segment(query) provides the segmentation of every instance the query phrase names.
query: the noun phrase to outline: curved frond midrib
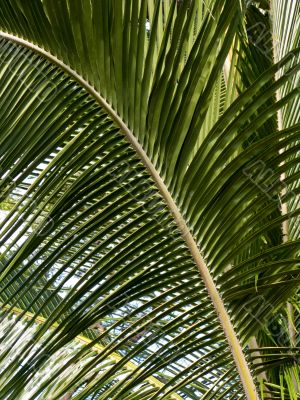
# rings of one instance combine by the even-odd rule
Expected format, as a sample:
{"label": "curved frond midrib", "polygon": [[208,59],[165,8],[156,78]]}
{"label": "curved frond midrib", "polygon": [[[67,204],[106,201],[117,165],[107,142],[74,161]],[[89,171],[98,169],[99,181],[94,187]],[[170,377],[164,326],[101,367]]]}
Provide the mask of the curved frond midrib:
{"label": "curved frond midrib", "polygon": [[136,152],[151,176],[156,186],[169,209],[196,264],[204,283],[213,303],[229,345],[247,397],[247,399],[253,400],[258,399],[258,395],[253,380],[252,376],[238,339],[228,313],[212,277],[195,240],[187,224],[166,185],[148,156],[132,132],[109,103],[85,79],[70,67],[53,55],[45,50],[34,44],[16,36],[0,31],[0,37],[18,44],[35,52],[60,68],[84,88],[108,114],[110,117],[120,129]]}

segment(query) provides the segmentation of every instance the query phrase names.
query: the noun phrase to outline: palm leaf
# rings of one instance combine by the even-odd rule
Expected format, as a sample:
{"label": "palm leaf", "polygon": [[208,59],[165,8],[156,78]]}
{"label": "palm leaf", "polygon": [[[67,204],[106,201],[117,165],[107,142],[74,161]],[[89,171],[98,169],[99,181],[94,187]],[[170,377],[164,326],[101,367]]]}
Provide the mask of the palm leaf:
{"label": "palm leaf", "polygon": [[[299,49],[295,46],[242,87],[237,86],[232,72],[225,80],[223,69],[229,52],[243,48],[244,10],[238,2],[166,1],[43,1],[22,2],[1,0],[0,4],[1,48],[1,122],[0,127],[1,201],[10,201],[12,207],[4,218],[1,230],[1,297],[4,327],[0,340],[3,350],[0,356],[3,380],[0,397],[7,399],[61,398],[67,396],[77,399],[179,399],[258,398],[255,382],[255,369],[248,365],[247,340],[261,329],[260,321],[282,305],[297,289],[299,277],[297,257],[299,242],[296,237],[283,244],[273,236],[287,218],[296,220],[299,213],[297,206],[286,216],[277,212],[281,183],[272,185],[272,195],[263,191],[259,181],[261,171],[254,167],[263,163],[277,175],[290,171],[288,178],[291,185],[298,181],[297,163],[299,126],[295,121],[279,130],[269,122],[279,110],[292,104],[299,93],[296,85],[276,99],[275,93],[297,77]],[[274,129],[246,146],[253,134],[268,128]],[[10,359],[10,351],[21,349]],[[64,360],[54,367],[55,359]],[[259,309],[263,297],[266,306]]]}

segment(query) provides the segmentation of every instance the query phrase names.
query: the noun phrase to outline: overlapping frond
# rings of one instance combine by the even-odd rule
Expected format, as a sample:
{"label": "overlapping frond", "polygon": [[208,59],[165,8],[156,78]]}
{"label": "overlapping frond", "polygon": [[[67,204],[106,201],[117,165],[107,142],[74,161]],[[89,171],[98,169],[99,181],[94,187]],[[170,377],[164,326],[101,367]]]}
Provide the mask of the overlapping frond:
{"label": "overlapping frond", "polygon": [[[299,44],[294,39],[276,61],[266,59],[261,69],[253,69],[255,48],[249,53],[245,8],[236,0],[216,1],[127,1],[111,0],[71,1],[35,0],[31,2],[0,0],[1,47],[0,126],[1,201],[10,204],[1,224],[1,300],[4,330],[0,339],[3,350],[0,359],[5,384],[0,387],[0,397],[7,399],[43,398],[60,399],[65,395],[77,399],[220,399],[257,398],[256,391],[245,370],[247,364],[242,356],[238,363],[236,343],[244,348],[249,338],[260,330],[261,324],[295,292],[299,284],[299,241],[296,236],[283,243],[280,227],[285,220],[297,221],[299,213],[297,203],[285,216],[280,211],[283,184],[293,188],[284,197],[294,202],[298,195],[299,121],[293,115],[298,99]],[[290,109],[289,123],[277,129],[277,112]],[[8,362],[9,350],[5,350],[9,341],[12,349],[22,344],[22,350]],[[56,357],[66,358],[50,372],[46,370]],[[79,337],[87,338],[85,344],[75,344]],[[285,180],[275,179],[285,174]]]}
{"label": "overlapping frond", "polygon": [[[192,399],[205,392],[209,396],[221,395],[228,388],[221,385],[229,381],[231,390],[239,396],[238,382],[226,344],[202,282],[170,213],[136,155],[117,128],[89,95],[59,70],[19,47],[4,41],[1,49],[5,67],[2,74],[3,101],[2,128],[10,137],[10,153],[4,147],[1,153],[2,169],[1,192],[15,204],[2,221],[2,248],[1,295],[3,315],[21,308],[17,321],[28,320],[13,336],[11,347],[24,343],[18,358],[7,362],[8,354],[4,352],[2,374],[6,381],[0,392],[3,398],[23,398],[28,390],[32,399],[41,395],[56,398],[78,386],[78,392],[74,398],[83,398],[102,389],[111,381],[104,395],[116,398],[129,396],[153,376],[145,389],[145,398],[156,396],[180,399],[187,392]],[[62,349],[82,334],[91,339],[83,349],[76,347],[73,355],[49,375],[42,373],[60,353]],[[75,370],[66,383],[65,374],[82,356],[89,353],[98,342],[102,345],[101,352]],[[5,111],[6,96],[10,97],[9,107],[17,113],[16,124],[10,123],[15,116]],[[22,67],[22,82],[16,80],[17,88],[7,85]],[[102,368],[115,351],[119,354],[119,361]],[[92,384],[79,388],[78,383],[84,382],[97,371]],[[25,342],[37,319],[44,321],[33,331],[31,340]],[[133,362],[130,371],[123,371],[129,361]],[[51,385],[56,376],[63,385]],[[7,337],[4,331],[1,339],[5,347]],[[33,149],[30,158],[25,148]],[[21,52],[22,57],[16,57],[16,53]]]}

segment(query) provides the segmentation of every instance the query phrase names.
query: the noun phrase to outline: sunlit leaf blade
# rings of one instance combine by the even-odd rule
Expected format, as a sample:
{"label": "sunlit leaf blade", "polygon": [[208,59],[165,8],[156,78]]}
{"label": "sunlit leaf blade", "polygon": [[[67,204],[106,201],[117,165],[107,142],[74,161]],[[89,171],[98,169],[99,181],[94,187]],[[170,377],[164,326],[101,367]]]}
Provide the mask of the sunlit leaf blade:
{"label": "sunlit leaf blade", "polygon": [[[249,44],[248,23],[264,20],[261,10],[234,0],[218,1],[153,1],[77,0],[20,2],[0,0],[1,55],[0,76],[0,197],[3,207],[0,236],[1,254],[1,291],[2,323],[0,365],[1,369],[0,398],[9,399],[177,399],[258,399],[253,384],[261,371],[247,347],[248,339],[262,330],[262,321],[268,320],[296,291],[299,284],[299,241],[296,235],[283,243],[281,227],[288,218],[296,227],[299,211],[296,200],[298,193],[299,122],[294,115],[298,97],[299,42],[293,40],[274,62]],[[285,195],[295,206],[286,214],[281,213],[282,185],[294,188]],[[253,376],[241,373],[248,366],[243,356],[238,363],[235,354],[236,344],[243,349]],[[277,117],[281,109],[290,111],[289,123],[279,127]],[[269,393],[278,393],[278,382],[269,382]],[[272,355],[261,366],[264,372]],[[220,307],[224,312],[218,321]]]}

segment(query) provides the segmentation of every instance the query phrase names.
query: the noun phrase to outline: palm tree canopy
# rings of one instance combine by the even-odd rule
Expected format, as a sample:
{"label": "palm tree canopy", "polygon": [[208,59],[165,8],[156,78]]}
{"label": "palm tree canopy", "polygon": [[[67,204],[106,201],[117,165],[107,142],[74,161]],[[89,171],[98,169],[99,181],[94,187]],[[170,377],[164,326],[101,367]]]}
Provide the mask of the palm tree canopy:
{"label": "palm tree canopy", "polygon": [[104,399],[116,400],[199,399],[297,399],[299,388],[299,257],[299,118],[300,4],[298,0],[247,1],[227,0],[0,0],[0,194],[1,210],[0,249],[0,295],[1,309],[0,342],[0,399]]}

